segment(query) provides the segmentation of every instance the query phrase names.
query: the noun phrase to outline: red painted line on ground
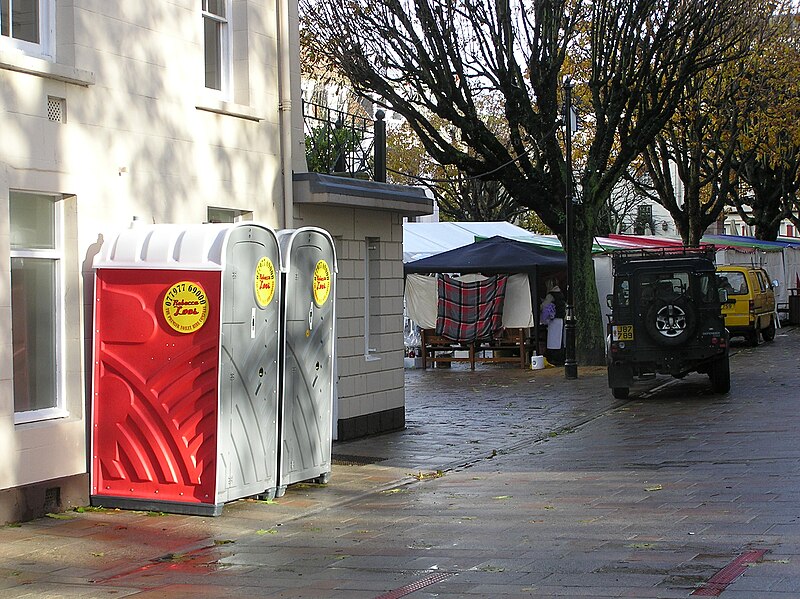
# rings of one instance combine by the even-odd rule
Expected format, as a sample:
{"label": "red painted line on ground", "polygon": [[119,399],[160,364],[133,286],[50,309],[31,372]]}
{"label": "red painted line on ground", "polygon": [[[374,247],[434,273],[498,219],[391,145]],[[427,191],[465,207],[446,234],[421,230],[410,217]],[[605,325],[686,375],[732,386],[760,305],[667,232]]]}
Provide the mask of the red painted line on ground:
{"label": "red painted line on ground", "polygon": [[175,559],[183,561],[196,559],[204,552],[214,547],[216,545],[208,545],[183,553],[176,553],[168,554],[152,560],[147,564],[130,568],[104,578],[93,579],[89,581],[98,584],[104,584],[137,574],[141,574],[149,570],[160,566],[171,565],[176,565],[171,560]]}
{"label": "red painted line on ground", "polygon": [[391,591],[376,597],[375,599],[399,599],[424,588],[443,581],[453,576],[453,573],[438,573],[415,582]]}
{"label": "red painted line on ground", "polygon": [[753,550],[740,555],[729,564],[720,570],[713,576],[701,587],[690,594],[693,596],[718,596],[735,580],[743,573],[744,573],[749,565],[758,561],[765,555],[766,550]]}

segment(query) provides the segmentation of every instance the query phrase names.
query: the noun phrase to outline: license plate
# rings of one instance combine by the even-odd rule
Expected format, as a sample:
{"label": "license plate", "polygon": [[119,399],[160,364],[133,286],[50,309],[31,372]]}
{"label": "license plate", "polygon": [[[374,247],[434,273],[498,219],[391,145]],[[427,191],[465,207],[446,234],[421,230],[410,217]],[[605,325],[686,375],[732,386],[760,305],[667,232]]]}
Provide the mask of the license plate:
{"label": "license plate", "polygon": [[612,341],[634,341],[634,334],[633,325],[612,325]]}

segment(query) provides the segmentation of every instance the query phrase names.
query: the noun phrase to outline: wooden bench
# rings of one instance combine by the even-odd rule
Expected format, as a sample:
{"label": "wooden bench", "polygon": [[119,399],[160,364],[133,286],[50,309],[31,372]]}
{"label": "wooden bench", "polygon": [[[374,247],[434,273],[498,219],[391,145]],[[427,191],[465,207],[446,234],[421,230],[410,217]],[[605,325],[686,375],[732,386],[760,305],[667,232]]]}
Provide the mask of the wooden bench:
{"label": "wooden bench", "polygon": [[[426,370],[429,361],[433,364],[440,362],[450,363],[455,362],[468,362],[474,371],[476,362],[487,363],[512,362],[518,362],[521,368],[527,368],[533,346],[533,342],[524,328],[504,329],[498,337],[474,343],[458,343],[435,334],[435,329],[423,329],[421,336],[422,367]],[[454,352],[467,352],[468,356],[456,356]]]}
{"label": "wooden bench", "polygon": [[499,336],[489,341],[480,342],[476,349],[481,355],[491,351],[491,356],[480,355],[475,358],[482,363],[518,362],[523,369],[529,366],[529,359],[533,345],[533,340],[528,336],[526,328],[508,328],[502,330]]}
{"label": "wooden bench", "polygon": [[[422,329],[421,340],[422,368],[426,369],[429,361],[433,364],[438,363],[469,362],[472,370],[475,369],[475,343],[458,343],[436,334],[434,329]],[[469,356],[455,356],[455,351],[467,351]]]}

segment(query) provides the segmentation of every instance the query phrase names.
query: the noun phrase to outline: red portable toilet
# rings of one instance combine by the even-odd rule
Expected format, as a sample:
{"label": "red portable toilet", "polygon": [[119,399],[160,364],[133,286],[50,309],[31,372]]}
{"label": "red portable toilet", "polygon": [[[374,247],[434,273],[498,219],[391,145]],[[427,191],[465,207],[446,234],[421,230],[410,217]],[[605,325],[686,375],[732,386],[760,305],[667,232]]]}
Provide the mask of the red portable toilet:
{"label": "red portable toilet", "polygon": [[131,228],[105,244],[95,260],[94,351],[92,422],[91,501],[93,505],[205,515],[219,515],[225,502],[257,494],[275,495],[277,483],[277,424],[280,334],[280,252],[275,232],[254,222],[233,224],[161,225]]}

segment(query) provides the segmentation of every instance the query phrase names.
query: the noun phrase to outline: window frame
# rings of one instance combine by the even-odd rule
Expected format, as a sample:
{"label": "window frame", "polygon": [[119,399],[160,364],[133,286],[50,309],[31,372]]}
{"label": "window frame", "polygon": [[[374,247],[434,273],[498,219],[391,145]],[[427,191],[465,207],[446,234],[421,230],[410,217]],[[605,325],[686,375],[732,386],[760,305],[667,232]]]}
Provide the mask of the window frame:
{"label": "window frame", "polygon": [[[220,16],[208,10],[208,0],[201,0],[201,11],[202,23],[201,32],[203,59],[203,86],[207,94],[213,97],[224,100],[230,100],[232,96],[232,71],[233,41],[231,16],[232,12],[232,0],[222,0],[225,8],[225,16]],[[207,19],[222,25],[219,40],[220,48],[219,67],[220,88],[208,87],[206,77],[208,66],[206,61],[205,28]]]}
{"label": "window frame", "polygon": [[[253,212],[248,210],[244,210],[211,206],[206,206],[206,223],[234,223],[254,220],[253,219]],[[214,218],[214,216],[218,216],[223,218]]]}
{"label": "window frame", "polygon": [[625,309],[630,307],[631,291],[631,281],[629,277],[620,277],[614,283],[614,292],[616,303],[616,307]]}
{"label": "window frame", "polygon": [[[10,247],[9,272],[11,268],[11,258],[28,258],[49,260],[55,263],[54,274],[53,302],[55,310],[54,326],[55,390],[54,405],[50,407],[18,412],[14,406],[14,425],[68,417],[69,413],[66,407],[64,372],[64,313],[65,309],[64,296],[64,269],[65,265],[64,246],[64,219],[62,197],[57,194],[39,193],[28,191],[14,190],[9,193],[9,209],[12,195],[36,195],[49,196],[52,200],[54,215],[54,247],[49,249]],[[13,303],[11,307],[13,323]],[[9,222],[9,226],[13,228],[13,223]],[[13,384],[12,386],[12,404],[13,402]]]}
{"label": "window frame", "polygon": [[[6,48],[12,48],[22,52],[27,55],[41,58],[52,59],[53,55],[55,28],[55,0],[33,0],[38,3],[39,17],[38,29],[39,31],[39,42],[32,42],[15,38],[10,35],[0,35],[0,50]],[[9,14],[11,9],[11,4],[16,0],[9,0]]]}
{"label": "window frame", "polygon": [[380,334],[378,322],[379,315],[380,287],[380,237],[366,237],[364,243],[364,356],[367,361],[380,360],[377,334]]}
{"label": "window frame", "polygon": [[758,270],[756,273],[757,278],[760,289],[761,292],[765,292],[770,289],[771,286],[768,278],[763,271]]}

